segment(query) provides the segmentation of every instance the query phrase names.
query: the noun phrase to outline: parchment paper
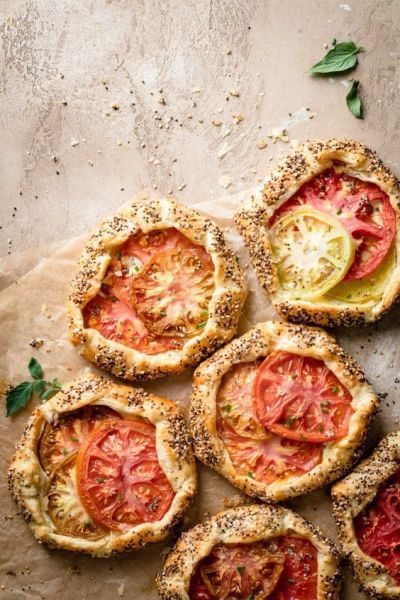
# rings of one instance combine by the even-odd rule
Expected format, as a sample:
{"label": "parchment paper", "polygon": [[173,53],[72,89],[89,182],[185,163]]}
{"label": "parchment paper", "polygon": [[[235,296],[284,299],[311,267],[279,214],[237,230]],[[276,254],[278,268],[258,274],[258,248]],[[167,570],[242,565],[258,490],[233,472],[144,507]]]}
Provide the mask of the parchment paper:
{"label": "parchment paper", "polygon": [[[0,466],[1,470],[0,493],[0,540],[1,546],[0,597],[5,600],[19,598],[36,598],[69,600],[127,598],[137,600],[158,599],[153,580],[173,539],[111,559],[95,559],[57,550],[49,550],[35,540],[16,510],[7,490],[6,473],[11,456],[33,406],[33,402],[15,418],[5,418],[5,408],[0,409]],[[9,257],[0,262],[0,312],[1,316],[0,343],[3,351],[1,359],[1,386],[11,382],[16,383],[28,377],[27,365],[31,356],[35,356],[43,366],[46,378],[57,378],[62,382],[72,379],[86,369],[97,370],[79,356],[66,337],[65,303],[71,278],[76,268],[76,263],[85,241],[85,236],[60,243],[53,247]],[[397,400],[400,379],[399,308],[395,308],[378,324],[367,329],[342,331],[338,337],[343,345],[360,363],[378,393],[388,394],[382,401],[381,410],[368,436],[367,452],[373,447],[381,436],[398,428],[400,412]],[[214,202],[198,204],[197,208],[209,214],[223,227],[227,238],[239,256],[247,276],[250,292],[240,325],[241,333],[256,323],[276,316],[266,296],[258,285],[242,241],[232,225],[231,217],[240,195],[231,195]],[[205,467],[198,465],[199,491],[185,521],[185,528],[233,503],[249,501],[221,477]],[[315,523],[328,535],[336,540],[336,533],[332,518],[328,490],[322,490],[299,498],[287,504]],[[175,401],[187,411],[192,371],[180,376],[165,378],[144,386]],[[354,600],[366,597],[359,592],[350,572],[346,568],[343,598]],[[45,343],[38,350],[28,344],[34,338],[41,338]]]}

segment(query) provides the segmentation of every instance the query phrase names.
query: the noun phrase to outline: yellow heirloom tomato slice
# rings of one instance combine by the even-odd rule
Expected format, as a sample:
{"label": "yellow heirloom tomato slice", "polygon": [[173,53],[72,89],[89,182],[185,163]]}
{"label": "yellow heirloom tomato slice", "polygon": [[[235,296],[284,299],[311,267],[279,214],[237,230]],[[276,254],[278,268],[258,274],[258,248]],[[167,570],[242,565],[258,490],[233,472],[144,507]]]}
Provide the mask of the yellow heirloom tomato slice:
{"label": "yellow heirloom tomato slice", "polygon": [[327,292],[343,279],[354,260],[355,246],[351,235],[338,220],[328,214],[312,208],[302,208],[284,215],[273,227],[270,232],[273,252],[276,259],[279,276],[283,289],[296,299],[311,299],[318,298]]}
{"label": "yellow heirloom tomato slice", "polygon": [[383,295],[387,286],[389,276],[393,271],[396,265],[396,255],[395,250],[392,250],[382,263],[369,275],[362,279],[346,280],[341,282],[327,293],[328,298],[349,303],[355,303],[359,304],[379,300]]}

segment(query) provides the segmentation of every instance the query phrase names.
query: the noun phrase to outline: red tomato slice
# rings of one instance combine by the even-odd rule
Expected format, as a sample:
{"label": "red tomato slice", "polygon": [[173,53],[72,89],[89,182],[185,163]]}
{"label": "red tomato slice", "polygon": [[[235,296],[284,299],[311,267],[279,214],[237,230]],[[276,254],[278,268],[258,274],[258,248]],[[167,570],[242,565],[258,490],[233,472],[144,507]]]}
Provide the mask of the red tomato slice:
{"label": "red tomato slice", "polygon": [[339,219],[352,235],[356,243],[356,252],[355,259],[344,279],[350,280],[363,278],[372,273],[381,263],[388,253],[394,239],[396,228],[396,215],[388,196],[376,185],[329,169],[303,185],[294,196],[280,207],[274,214],[270,222],[270,226],[286,212],[296,209],[301,205],[310,205]]}
{"label": "red tomato slice", "polygon": [[254,390],[257,416],[265,428],[285,438],[316,443],[321,443],[339,439],[345,436],[348,431],[350,415],[354,412],[351,406],[352,396],[323,361],[286,352],[273,352],[264,361],[258,369],[254,384]]}
{"label": "red tomato slice", "polygon": [[253,439],[239,435],[221,418],[217,423],[218,434],[226,446],[233,464],[238,472],[251,477],[266,484],[271,483],[276,480],[295,475],[302,475],[315,467],[321,461],[321,445],[290,440],[269,433],[265,439]]}
{"label": "red tomato slice", "polygon": [[118,413],[108,407],[102,406],[87,406],[72,412],[65,416],[61,416],[56,424],[52,424],[46,423],[39,442],[39,455],[42,468],[49,473],[76,454],[83,443],[96,425],[107,419],[114,419],[119,418]]}
{"label": "red tomato slice", "polygon": [[359,545],[365,553],[385,566],[397,584],[400,585],[400,469],[380,487],[374,499],[354,520],[354,528]]}
{"label": "red tomato slice", "polygon": [[133,301],[138,315],[153,334],[177,337],[189,337],[197,334],[206,324],[208,317],[208,306],[213,294],[214,286],[213,265],[208,255],[203,251],[194,248],[186,249],[177,248],[169,251],[157,254],[146,264],[132,283]]}
{"label": "red tomato slice", "polygon": [[279,549],[284,555],[284,566],[283,571],[277,585],[269,597],[269,600],[317,600],[318,576],[317,549],[308,540],[289,536],[283,536],[275,539]]}
{"label": "red tomato slice", "polygon": [[97,329],[105,338],[113,340],[125,346],[130,347],[140,352],[151,355],[156,354],[170,350],[176,350],[182,348],[182,341],[169,337],[163,337],[152,334],[138,317],[133,309],[128,306],[114,297],[103,297],[98,295],[85,306],[83,313],[84,317],[85,327]]}
{"label": "red tomato slice", "polygon": [[131,420],[109,420],[94,430],[80,450],[77,459],[77,485],[80,498],[88,513],[95,522],[109,529],[118,531],[125,530],[141,523],[160,521],[169,508],[174,496],[174,492],[158,461],[155,443],[155,427],[144,420],[133,419]]}
{"label": "red tomato slice", "polygon": [[274,553],[269,549],[270,544],[262,542],[257,542],[250,544],[219,544],[214,547],[209,555],[199,563],[191,580],[189,592],[190,600],[245,600],[249,598],[253,600],[267,600],[276,586],[284,567],[284,555],[276,549]]}
{"label": "red tomato slice", "polygon": [[256,414],[253,393],[254,380],[261,361],[258,360],[250,363],[240,363],[232,367],[224,376],[218,391],[217,398],[217,409],[219,413],[230,426],[240,435],[246,437],[262,439],[269,436],[260,422]]}

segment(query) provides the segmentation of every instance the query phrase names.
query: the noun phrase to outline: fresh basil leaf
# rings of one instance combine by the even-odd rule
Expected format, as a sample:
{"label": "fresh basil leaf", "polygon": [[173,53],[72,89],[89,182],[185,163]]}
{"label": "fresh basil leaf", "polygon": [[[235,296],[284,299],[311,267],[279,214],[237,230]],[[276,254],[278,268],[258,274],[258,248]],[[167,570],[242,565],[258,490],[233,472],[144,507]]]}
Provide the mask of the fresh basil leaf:
{"label": "fresh basil leaf", "polygon": [[59,389],[56,389],[52,387],[51,387],[48,389],[43,393],[42,392],[41,399],[43,401],[45,401],[49,399],[53,396],[58,393]]}
{"label": "fresh basil leaf", "polygon": [[32,377],[35,379],[42,379],[43,377],[43,371],[41,366],[39,362],[33,357],[32,357],[28,365],[28,368]]}
{"label": "fresh basil leaf", "polygon": [[45,391],[46,383],[43,379],[38,379],[40,380],[36,380],[33,384],[33,390],[35,394],[41,398],[44,391]]}
{"label": "fresh basil leaf", "polygon": [[346,102],[349,109],[353,115],[357,118],[361,119],[363,118],[362,111],[362,106],[361,99],[359,94],[359,90],[360,82],[354,80],[352,86],[346,97]]}
{"label": "fresh basil leaf", "polygon": [[8,393],[6,397],[6,407],[7,411],[6,413],[7,417],[12,416],[27,405],[31,397],[33,389],[33,383],[29,382],[22,382],[11,390]]}
{"label": "fresh basil leaf", "polygon": [[355,67],[358,61],[357,55],[363,49],[355,44],[352,40],[347,42],[336,43],[332,49],[323,57],[323,59],[312,66],[309,71],[313,74],[332,74],[349,70]]}

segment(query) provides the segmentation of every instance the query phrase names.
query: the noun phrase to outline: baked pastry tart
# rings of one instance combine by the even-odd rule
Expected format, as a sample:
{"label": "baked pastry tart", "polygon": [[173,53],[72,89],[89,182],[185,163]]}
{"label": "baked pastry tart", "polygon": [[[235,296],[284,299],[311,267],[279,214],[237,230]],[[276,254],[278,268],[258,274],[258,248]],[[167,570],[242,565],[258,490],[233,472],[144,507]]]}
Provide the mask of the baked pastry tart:
{"label": "baked pastry tart", "polygon": [[330,335],[317,328],[271,322],[265,322],[258,325],[220,350],[198,367],[194,373],[190,417],[190,427],[196,456],[205,464],[214,469],[247,494],[265,501],[281,501],[311,491],[336,479],[351,465],[362,442],[368,425],[377,405],[377,397],[359,368]]}
{"label": "baked pastry tart", "polygon": [[164,539],[173,525],[180,519],[196,488],[195,464],[183,417],[173,402],[150,394],[141,389],[114,384],[104,378],[91,376],[77,380],[65,386],[57,395],[35,409],[21,439],[9,469],[9,489],[36,539],[51,546],[102,557]]}
{"label": "baked pastry tart", "polygon": [[163,569],[156,580],[161,600],[334,600],[339,598],[340,588],[339,555],[331,541],[326,538],[311,524],[292,511],[279,506],[250,505],[222,512],[184,533],[168,556]]}
{"label": "baked pastry tart", "polygon": [[383,439],[370,457],[357,466],[351,474],[333,486],[332,492],[334,516],[338,526],[340,541],[344,552],[349,559],[358,580],[364,590],[376,598],[400,598],[400,432],[394,432]]}
{"label": "baked pastry tart", "polygon": [[119,377],[131,380],[153,378],[172,373],[178,373],[195,364],[231,338],[235,333],[246,295],[244,278],[234,255],[226,243],[219,227],[214,223],[194,210],[171,199],[160,199],[132,203],[123,207],[115,216],[101,224],[91,237],[81,257],[78,271],[73,281],[68,307],[70,337],[83,356]]}
{"label": "baked pastry tart", "polygon": [[358,326],[377,320],[393,303],[400,293],[400,231],[399,227],[400,207],[400,183],[371,150],[358,141],[332,139],[305,143],[293,154],[287,157],[240,208],[235,216],[235,223],[244,238],[259,280],[268,293],[277,311],[284,317],[292,321],[328,325]]}

